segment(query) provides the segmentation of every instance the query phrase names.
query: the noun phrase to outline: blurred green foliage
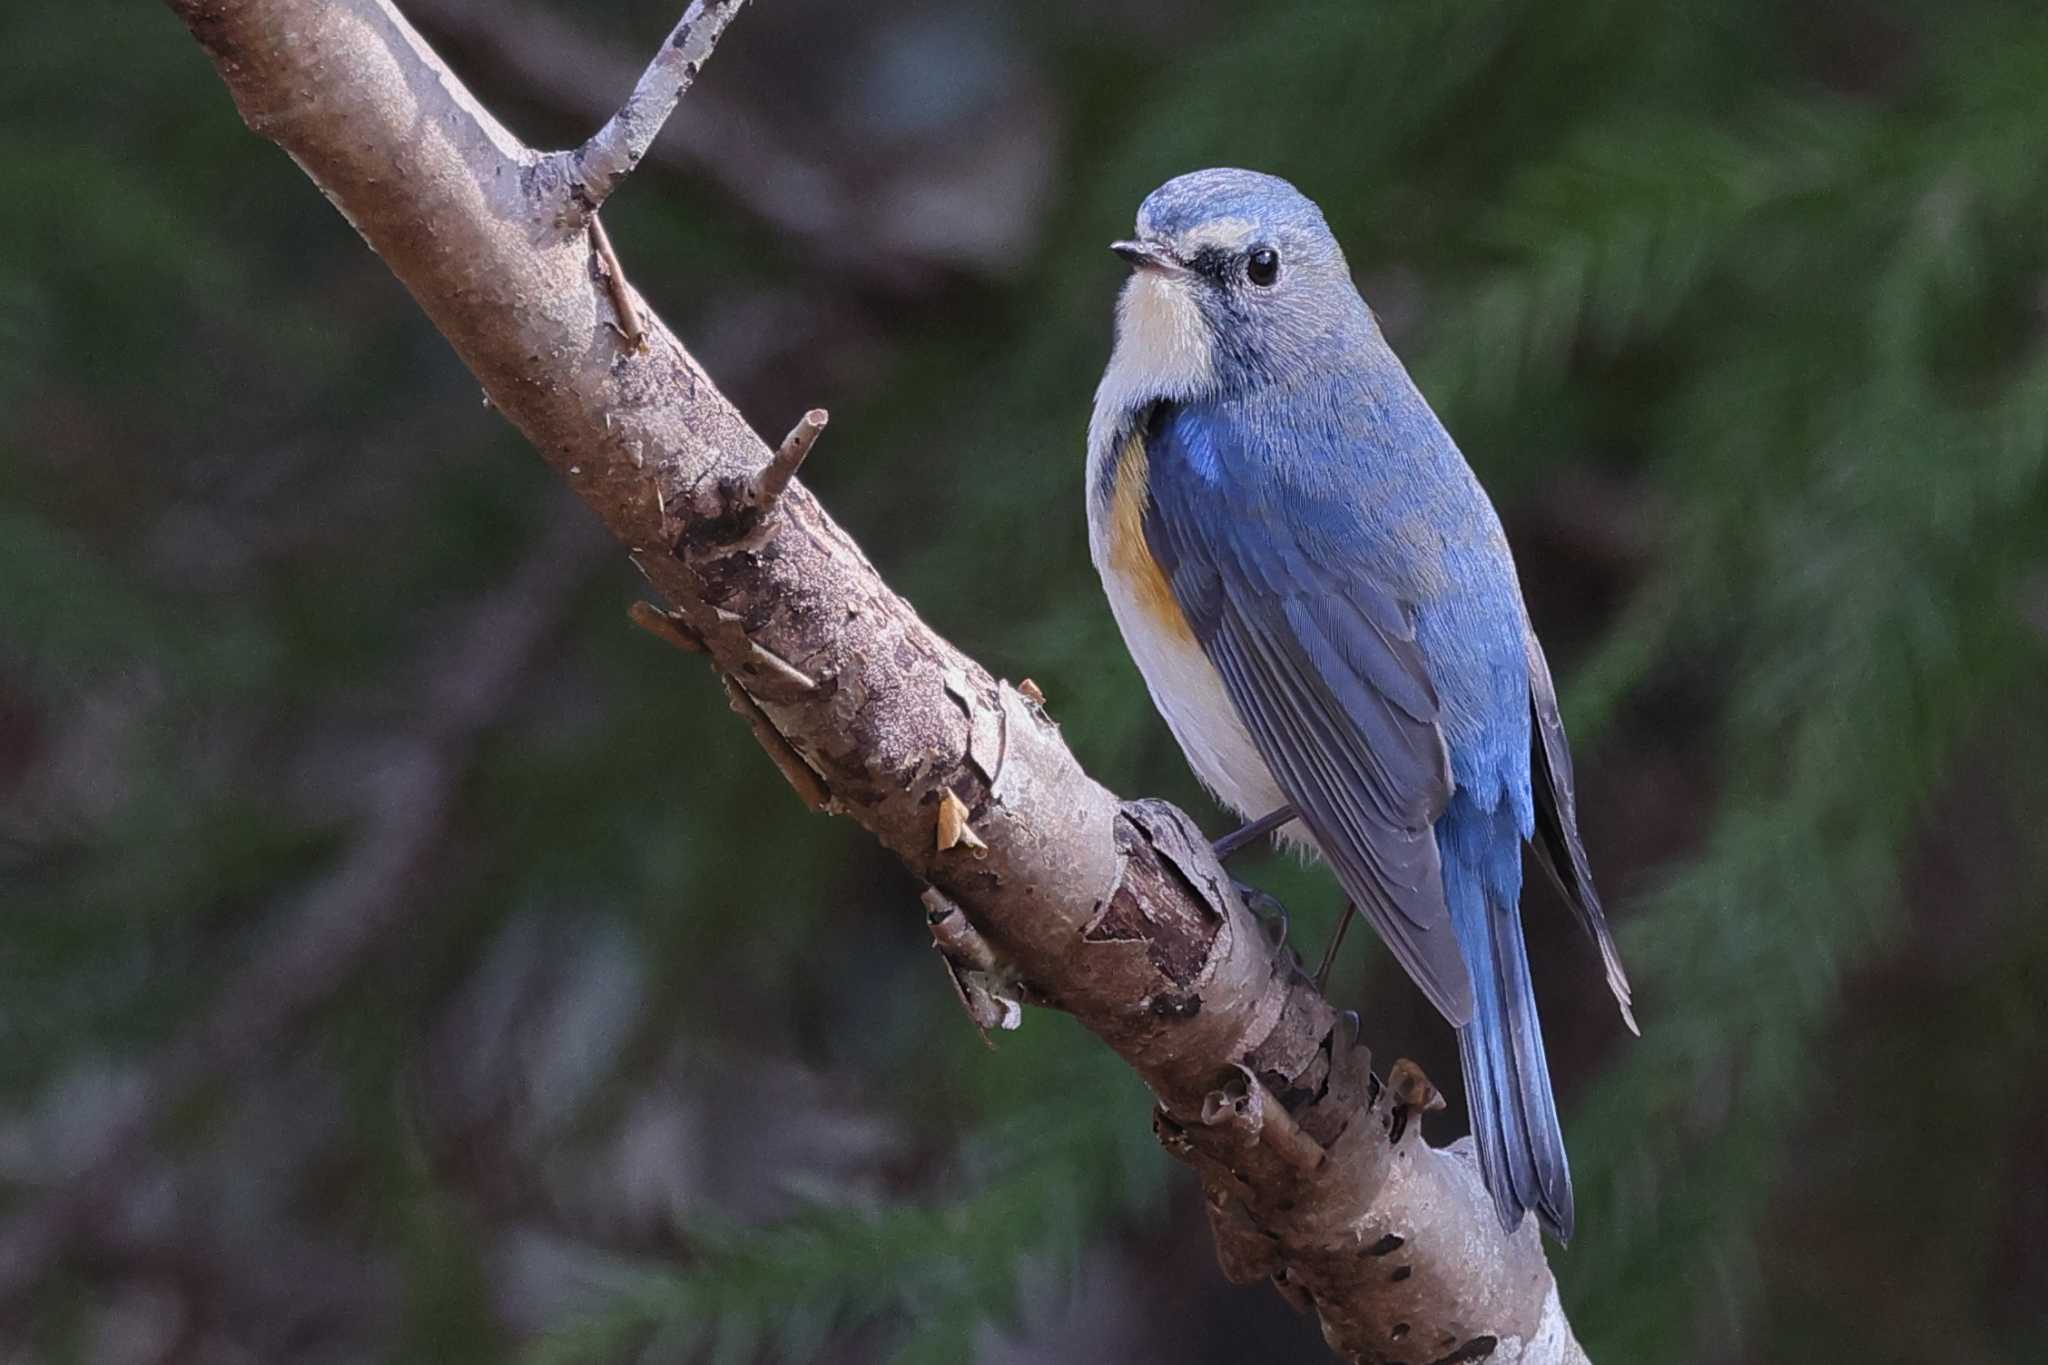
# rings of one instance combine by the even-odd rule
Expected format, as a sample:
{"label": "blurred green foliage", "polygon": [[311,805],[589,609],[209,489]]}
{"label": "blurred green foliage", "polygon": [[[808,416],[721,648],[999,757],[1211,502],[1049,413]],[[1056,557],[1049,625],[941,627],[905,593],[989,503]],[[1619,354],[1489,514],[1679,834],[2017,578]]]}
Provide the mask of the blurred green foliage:
{"label": "blurred green foliage", "polygon": [[[2025,1360],[2048,1325],[2048,1113],[2038,1095],[2048,924],[2041,887],[2048,707],[2048,14],[2032,3],[1377,3],[959,9],[1018,97],[1049,170],[1004,262],[859,276],[775,237],[693,177],[645,173],[606,212],[628,269],[770,432],[814,401],[836,417],[806,477],[928,619],[1000,674],[1037,679],[1083,761],[1119,790],[1167,794],[1211,819],[1125,660],[1086,561],[1078,469],[1118,268],[1103,250],[1153,184],[1199,164],[1247,164],[1288,176],[1321,202],[1396,343],[1503,507],[1573,725],[1596,860],[1618,907],[1645,1037],[1619,1039],[1588,959],[1546,901],[1530,909],[1582,1206],[1580,1240],[1552,1258],[1593,1359]],[[960,1021],[923,944],[912,886],[848,828],[802,815],[699,670],[622,627],[627,573],[592,574],[545,659],[467,770],[415,914],[255,1075],[221,1078],[162,1141],[193,1165],[266,1091],[311,1085],[333,1109],[278,1217],[395,1274],[394,1316],[323,1329],[389,1359],[963,1359],[1024,1293],[1134,1241],[1162,1302],[1190,1271],[1157,1248],[1201,1237],[1188,1188],[1149,1145],[1142,1094],[1070,1026],[1034,1013],[989,1056]],[[388,739],[413,728],[439,639],[529,552],[562,497],[406,300],[287,160],[245,134],[204,61],[169,17],[85,0],[8,11],[0,304],[0,1095],[45,1123],[79,1075],[139,1058],[206,1007],[294,895],[362,834],[350,797]],[[686,1104],[742,1115],[740,1149],[850,1104],[888,1132],[876,1154],[709,1179],[628,1236],[563,1169],[603,1172],[646,1098],[680,1088]],[[829,6],[746,14],[704,80],[758,100]],[[87,1255],[54,1277],[24,1338],[49,1359],[93,1356],[91,1312],[129,1272]],[[507,1036],[559,1069],[476,1132],[425,1116]],[[511,1234],[539,1225],[584,1249],[589,1293],[526,1315],[506,1309]],[[807,295],[807,347],[743,372],[715,341],[791,287]],[[1397,972],[1352,979],[1367,1030],[1450,1074],[1448,1038],[1406,1010]],[[585,957],[611,1014],[463,1004],[529,969],[574,994]],[[1311,1359],[1315,1338],[1252,1295],[1212,1295],[1203,1347],[1224,1359],[1230,1318]],[[571,140],[582,126],[468,52],[455,28],[447,47],[532,135]],[[1260,869],[1312,942],[1332,908],[1321,873],[1273,861]],[[909,5],[874,7],[872,40],[961,41]],[[795,114],[832,122],[855,77],[823,73]],[[597,36],[630,53],[668,21],[644,4]],[[321,1338],[264,1337],[237,1308],[257,1358],[314,1358]],[[42,1176],[9,1159],[0,1214],[32,1205]],[[948,97],[901,92],[948,139]]]}

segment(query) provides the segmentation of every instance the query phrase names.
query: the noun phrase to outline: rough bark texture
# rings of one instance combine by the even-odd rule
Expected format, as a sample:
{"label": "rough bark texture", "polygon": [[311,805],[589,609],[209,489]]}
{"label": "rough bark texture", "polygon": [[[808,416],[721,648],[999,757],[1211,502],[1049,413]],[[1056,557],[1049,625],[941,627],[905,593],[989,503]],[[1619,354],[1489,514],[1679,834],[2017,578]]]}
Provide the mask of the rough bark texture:
{"label": "rough bark texture", "polygon": [[1532,1224],[1503,1237],[1467,1151],[1426,1146],[1410,1113],[1372,1077],[1367,1051],[1238,901],[1191,821],[1158,802],[1123,803],[1084,774],[1036,698],[993,678],[925,625],[798,482],[763,510],[747,484],[771,453],[645,304],[646,346],[625,347],[572,190],[573,154],[538,154],[501,128],[385,0],[170,0],[217,66],[249,126],[287,151],[387,263],[506,414],[619,540],[756,717],[756,737],[817,776],[828,809],[858,821],[961,912],[1026,995],[1071,1012],[1140,1073],[1156,1095],[1159,1140],[1200,1174],[1224,1267],[1234,1281],[1269,1279],[1295,1304],[1316,1310],[1332,1348],[1351,1361],[1580,1361]]}

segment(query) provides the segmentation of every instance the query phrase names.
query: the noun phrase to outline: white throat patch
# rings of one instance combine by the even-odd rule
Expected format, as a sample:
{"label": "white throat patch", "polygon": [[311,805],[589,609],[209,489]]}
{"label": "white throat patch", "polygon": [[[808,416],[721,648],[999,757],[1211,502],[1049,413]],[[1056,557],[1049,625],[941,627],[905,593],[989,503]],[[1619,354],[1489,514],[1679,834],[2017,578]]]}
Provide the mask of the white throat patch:
{"label": "white throat patch", "polygon": [[1210,386],[1213,379],[1213,346],[1193,291],[1200,286],[1194,280],[1142,268],[1133,272],[1119,297],[1115,348],[1097,391],[1090,429],[1091,454],[1098,454],[1112,436],[1115,428],[1133,408],[1161,399],[1188,399]]}

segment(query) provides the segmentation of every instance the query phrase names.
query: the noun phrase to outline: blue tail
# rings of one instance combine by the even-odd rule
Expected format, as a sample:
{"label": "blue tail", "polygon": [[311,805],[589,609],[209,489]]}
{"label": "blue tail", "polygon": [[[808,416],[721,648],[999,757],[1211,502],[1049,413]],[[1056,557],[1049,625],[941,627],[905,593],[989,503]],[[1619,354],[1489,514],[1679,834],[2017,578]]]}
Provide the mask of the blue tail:
{"label": "blue tail", "polygon": [[1493,810],[1482,810],[1461,790],[1437,824],[1437,836],[1449,913],[1473,982],[1475,1009],[1472,1021],[1458,1032],[1466,1096],[1483,1175],[1504,1229],[1514,1231],[1531,1208],[1545,1230],[1562,1243],[1572,1236],[1574,1217],[1570,1175],[1550,1082],[1524,944],[1518,902],[1521,883],[1521,833],[1505,799]]}

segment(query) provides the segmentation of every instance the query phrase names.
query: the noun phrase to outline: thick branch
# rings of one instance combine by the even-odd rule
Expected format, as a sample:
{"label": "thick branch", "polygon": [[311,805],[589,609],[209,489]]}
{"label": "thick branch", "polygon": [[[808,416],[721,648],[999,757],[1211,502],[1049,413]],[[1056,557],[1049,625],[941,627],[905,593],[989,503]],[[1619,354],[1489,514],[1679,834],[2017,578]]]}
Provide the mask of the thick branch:
{"label": "thick branch", "polygon": [[1225,1270],[1240,1281],[1269,1278],[1296,1304],[1316,1309],[1330,1344],[1348,1360],[1583,1360],[1565,1324],[1533,1225],[1503,1237],[1468,1151],[1430,1149],[1334,1012],[1245,910],[1187,817],[1156,802],[1121,803],[1082,772],[1037,698],[992,678],[925,625],[795,479],[768,505],[755,492],[772,455],[656,316],[644,314],[648,346],[629,352],[612,329],[613,304],[591,270],[581,224],[564,223],[558,182],[476,102],[385,0],[170,0],[211,54],[250,125],[288,150],[397,274],[504,412],[602,519],[740,695],[761,742],[817,779],[833,810],[853,818],[961,910],[1025,995],[1070,1011],[1143,1076],[1157,1098],[1160,1140],[1200,1173]]}

